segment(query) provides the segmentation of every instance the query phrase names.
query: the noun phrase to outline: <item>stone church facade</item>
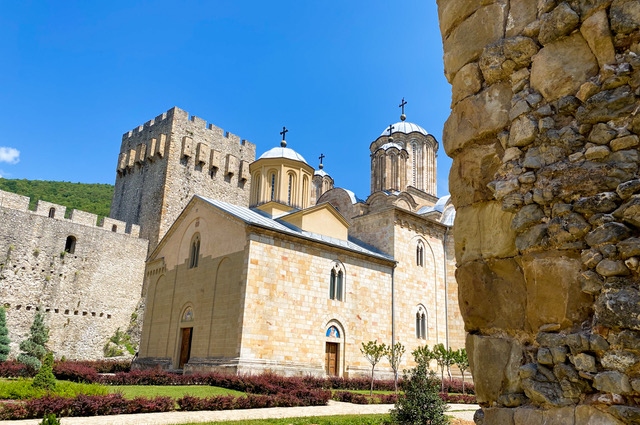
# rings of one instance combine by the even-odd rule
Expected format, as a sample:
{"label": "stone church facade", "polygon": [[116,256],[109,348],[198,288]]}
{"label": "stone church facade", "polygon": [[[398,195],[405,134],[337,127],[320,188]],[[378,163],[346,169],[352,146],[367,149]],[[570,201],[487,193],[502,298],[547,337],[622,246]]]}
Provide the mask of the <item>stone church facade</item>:
{"label": "stone church facade", "polygon": [[457,302],[457,286],[454,275],[453,242],[450,230],[455,212],[446,198],[435,197],[435,161],[438,142],[422,128],[405,120],[404,114],[401,121],[388,128],[371,145],[371,194],[365,202],[346,189],[334,187],[334,181],[321,165],[316,171],[284,141],[249,164],[250,188],[247,205],[196,193],[149,256],[144,279],[148,302],[137,367],[159,366],[188,371],[215,370],[246,373],[273,371],[278,373],[353,376],[367,374],[370,366],[360,352],[361,343],[376,339],[387,344],[400,341],[407,349],[402,368],[411,364],[411,350],[426,344],[442,343],[457,349],[464,345],[464,330]]}

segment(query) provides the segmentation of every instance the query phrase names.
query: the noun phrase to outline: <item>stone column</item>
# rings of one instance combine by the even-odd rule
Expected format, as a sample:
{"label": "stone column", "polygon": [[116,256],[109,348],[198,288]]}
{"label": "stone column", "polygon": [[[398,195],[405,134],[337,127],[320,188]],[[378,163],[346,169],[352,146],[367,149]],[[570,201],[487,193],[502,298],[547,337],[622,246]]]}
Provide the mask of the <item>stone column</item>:
{"label": "stone column", "polygon": [[453,158],[449,187],[457,213],[454,230],[460,305],[468,335],[466,342],[480,405],[476,421],[485,425],[562,424],[640,424],[640,248],[640,181],[638,177],[640,121],[640,0],[572,0],[565,2],[550,0],[437,0],[444,48],[445,73],[452,86],[452,112],[444,127],[443,143],[447,154]]}

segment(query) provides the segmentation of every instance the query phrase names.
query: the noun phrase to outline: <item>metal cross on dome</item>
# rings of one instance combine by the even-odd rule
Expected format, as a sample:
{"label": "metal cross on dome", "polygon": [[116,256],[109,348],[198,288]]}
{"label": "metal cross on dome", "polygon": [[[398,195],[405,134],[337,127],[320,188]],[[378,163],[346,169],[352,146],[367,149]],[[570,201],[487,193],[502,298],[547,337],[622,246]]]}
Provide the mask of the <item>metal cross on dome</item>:
{"label": "metal cross on dome", "polygon": [[289,130],[288,131],[284,125],[283,128],[281,132],[278,134],[282,135],[282,139],[284,142],[286,134]]}
{"label": "metal cross on dome", "polygon": [[324,157],[325,159],[325,155],[321,153],[320,157],[319,155],[320,164],[324,163],[323,162]]}
{"label": "metal cross on dome", "polygon": [[401,113],[404,114],[405,112],[404,108],[407,103],[404,98],[403,96],[401,104],[398,106],[401,107]]}
{"label": "metal cross on dome", "polygon": [[392,129],[393,131],[394,127],[393,125],[389,125],[388,130],[390,136],[392,133]]}

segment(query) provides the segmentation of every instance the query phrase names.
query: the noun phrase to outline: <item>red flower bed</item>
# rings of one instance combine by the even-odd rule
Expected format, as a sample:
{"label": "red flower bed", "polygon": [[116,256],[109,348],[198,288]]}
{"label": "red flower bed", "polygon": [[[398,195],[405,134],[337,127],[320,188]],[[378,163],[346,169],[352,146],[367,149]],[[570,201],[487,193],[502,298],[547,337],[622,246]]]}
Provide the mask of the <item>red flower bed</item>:
{"label": "red flower bed", "polygon": [[470,404],[474,404],[478,402],[475,395],[463,394],[456,394],[440,393],[440,397],[447,403]]}

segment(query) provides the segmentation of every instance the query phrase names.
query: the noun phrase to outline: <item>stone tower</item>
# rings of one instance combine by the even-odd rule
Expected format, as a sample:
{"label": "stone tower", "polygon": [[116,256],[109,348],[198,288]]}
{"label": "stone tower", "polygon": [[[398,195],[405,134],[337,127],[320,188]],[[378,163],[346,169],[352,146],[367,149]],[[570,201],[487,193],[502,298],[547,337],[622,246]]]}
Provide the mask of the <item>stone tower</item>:
{"label": "stone tower", "polygon": [[371,193],[382,191],[390,191],[405,192],[409,186],[436,197],[436,161],[438,146],[436,139],[420,126],[406,121],[406,117],[403,112],[400,121],[386,128],[378,138],[370,145],[371,159]]}
{"label": "stone tower", "polygon": [[248,206],[250,181],[249,164],[255,159],[255,145],[217,127],[174,106],[168,111],[123,135],[117,168],[114,196],[110,214],[112,218],[140,225],[140,236],[149,240],[150,250],[154,248],[194,194],[218,199],[243,206]]}

